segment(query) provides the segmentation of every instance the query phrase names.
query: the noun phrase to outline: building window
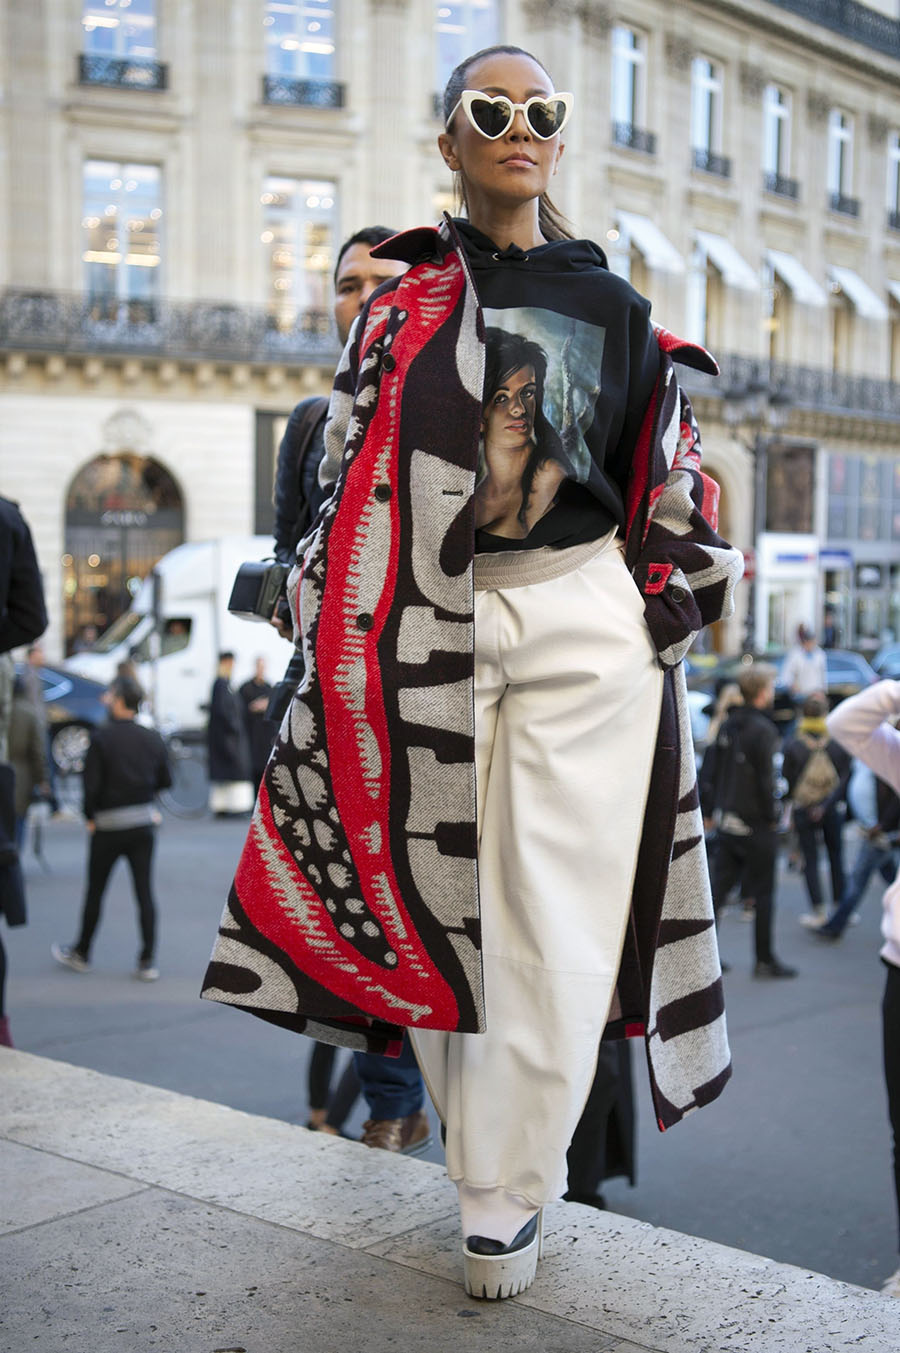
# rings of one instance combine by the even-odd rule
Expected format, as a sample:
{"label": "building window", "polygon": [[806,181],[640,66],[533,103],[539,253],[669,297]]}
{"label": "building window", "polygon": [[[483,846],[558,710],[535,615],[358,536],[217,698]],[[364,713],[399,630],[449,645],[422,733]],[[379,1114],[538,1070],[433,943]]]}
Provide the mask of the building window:
{"label": "building window", "polygon": [[795,198],[799,195],[798,184],[790,176],[791,146],[791,95],[776,84],[768,84],[764,92],[763,113],[763,165],[764,185],[767,191]]}
{"label": "building window", "polygon": [[612,116],[614,124],[631,128],[646,126],[646,38],[641,34],[627,27],[618,25],[613,28],[612,57]]}
{"label": "building window", "polygon": [[900,132],[895,131],[890,134],[888,141],[887,186],[887,200],[888,224],[891,229],[900,230]]}
{"label": "building window", "polygon": [[266,179],[261,199],[263,210],[263,226],[261,237],[266,259],[266,294],[273,328],[282,333],[292,332],[299,326],[312,332],[331,331],[332,275],[336,253],[338,218],[336,185],[332,181],[271,176]]}
{"label": "building window", "polygon": [[335,72],[337,0],[305,0],[301,3],[288,0],[270,0],[265,5],[263,22],[265,31],[266,73],[271,77],[284,77],[297,80],[332,80]]}
{"label": "building window", "polygon": [[497,43],[500,37],[500,6],[497,0],[463,0],[459,3],[442,3],[438,0],[435,6],[436,90],[441,94],[454,68],[470,54]]}
{"label": "building window", "polygon": [[153,61],[157,56],[156,0],[84,0],[82,8],[83,51],[90,54]]}
{"label": "building window", "polygon": [[851,215],[858,215],[859,204],[851,197],[853,165],[853,121],[847,113],[835,108],[830,111],[828,129],[827,187],[831,209]]}
{"label": "building window", "polygon": [[160,292],[161,261],[162,199],[161,169],[157,166],[90,160],[84,166],[82,235],[83,239],[84,289],[89,298],[91,315],[96,320],[116,320],[125,314],[131,323],[154,321]]}
{"label": "building window", "polygon": [[721,274],[710,260],[706,250],[698,244],[693,249],[687,271],[686,282],[686,322],[687,334],[690,339],[714,350],[720,346],[723,326],[724,291]]}
{"label": "building window", "polygon": [[730,176],[730,162],[721,154],[723,111],[723,84],[722,67],[704,57],[695,57],[692,64],[691,127],[694,167],[699,169],[726,177]]}

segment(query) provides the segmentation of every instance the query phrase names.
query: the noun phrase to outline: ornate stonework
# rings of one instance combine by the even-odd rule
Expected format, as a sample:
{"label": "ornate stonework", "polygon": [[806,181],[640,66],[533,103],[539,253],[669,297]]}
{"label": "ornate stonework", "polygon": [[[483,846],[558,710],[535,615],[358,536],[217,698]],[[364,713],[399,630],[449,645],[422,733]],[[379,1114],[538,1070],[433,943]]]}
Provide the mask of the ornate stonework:
{"label": "ornate stonework", "polygon": [[580,10],[580,15],[585,35],[590,38],[601,41],[607,38],[613,23],[612,13],[608,5],[601,0],[583,0]]}
{"label": "ornate stonework", "polygon": [[810,121],[816,124],[822,123],[826,121],[832,106],[832,99],[826,94],[817,90],[809,90],[807,96],[807,110]]}
{"label": "ornate stonework", "polygon": [[104,452],[108,454],[117,454],[128,451],[143,455],[150,453],[152,442],[152,429],[150,423],[135,408],[125,407],[115,412],[103,425],[102,442]]}
{"label": "ornate stonework", "polygon": [[577,0],[524,0],[522,7],[523,13],[529,24],[546,27],[561,26],[570,22],[579,15],[583,5]]}
{"label": "ornate stonework", "polygon": [[676,71],[683,72],[690,70],[692,60],[695,54],[695,46],[691,39],[680,34],[667,33],[665,40],[665,51],[667,64]]}
{"label": "ornate stonework", "polygon": [[742,95],[749,101],[756,101],[761,97],[768,81],[765,73],[762,68],[743,61],[740,66],[740,80]]}
{"label": "ornate stonework", "polygon": [[867,120],[867,127],[869,139],[872,145],[877,147],[883,145],[886,141],[890,127],[888,119],[878,113],[869,113]]}

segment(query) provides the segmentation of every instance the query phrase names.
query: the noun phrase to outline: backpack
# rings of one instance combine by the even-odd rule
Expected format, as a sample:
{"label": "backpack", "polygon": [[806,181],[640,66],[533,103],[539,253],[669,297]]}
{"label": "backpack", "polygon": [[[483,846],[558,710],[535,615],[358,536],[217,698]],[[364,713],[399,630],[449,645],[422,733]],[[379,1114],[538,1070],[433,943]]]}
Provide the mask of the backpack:
{"label": "backpack", "polygon": [[810,754],[795,784],[791,797],[796,808],[808,808],[820,805],[831,795],[840,782],[840,777],[827,751],[826,744],[801,733],[798,739],[810,750]]}

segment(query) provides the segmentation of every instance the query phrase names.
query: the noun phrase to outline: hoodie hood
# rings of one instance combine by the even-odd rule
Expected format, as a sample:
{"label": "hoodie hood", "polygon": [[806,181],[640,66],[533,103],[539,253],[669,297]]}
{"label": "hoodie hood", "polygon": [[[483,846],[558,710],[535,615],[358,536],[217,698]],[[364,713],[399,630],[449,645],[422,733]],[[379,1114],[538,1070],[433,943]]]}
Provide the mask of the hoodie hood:
{"label": "hoodie hood", "polygon": [[528,266],[531,271],[544,271],[557,273],[594,271],[599,268],[609,271],[606,255],[599,246],[588,240],[561,240],[549,241],[526,251],[513,244],[504,250],[499,250],[495,242],[465,219],[454,218],[453,223],[463,241],[468,259],[473,269],[495,268],[499,265]]}

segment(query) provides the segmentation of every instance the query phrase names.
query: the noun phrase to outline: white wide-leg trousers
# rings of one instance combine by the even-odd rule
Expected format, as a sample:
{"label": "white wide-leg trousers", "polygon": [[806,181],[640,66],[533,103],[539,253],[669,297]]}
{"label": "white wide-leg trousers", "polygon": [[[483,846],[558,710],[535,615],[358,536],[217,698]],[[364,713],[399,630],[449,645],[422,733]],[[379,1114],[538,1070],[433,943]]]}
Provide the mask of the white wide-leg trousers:
{"label": "white wide-leg trousers", "polygon": [[536,1208],[561,1196],[566,1187],[566,1152],[590,1089],[622,951],[659,716],[663,677],[643,618],[643,600],[624,563],[621,541],[611,536],[579,567],[549,580],[477,591],[475,606],[475,709],[480,888],[487,1032],[479,1035],[416,1031],[412,1040],[430,1092],[446,1128],[447,1174],[458,1184],[464,1234],[481,1234],[508,1243]]}

